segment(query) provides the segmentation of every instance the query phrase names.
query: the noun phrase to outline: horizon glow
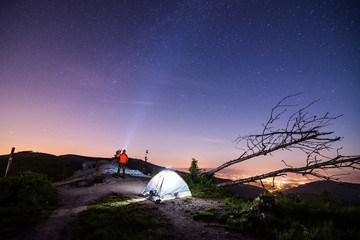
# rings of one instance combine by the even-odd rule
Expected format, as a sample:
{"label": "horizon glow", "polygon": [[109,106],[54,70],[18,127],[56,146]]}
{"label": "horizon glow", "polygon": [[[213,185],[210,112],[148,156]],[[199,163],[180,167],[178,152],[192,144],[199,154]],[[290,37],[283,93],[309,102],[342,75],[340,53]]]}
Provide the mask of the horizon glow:
{"label": "horizon glow", "polygon": [[[57,155],[68,154],[111,158],[117,149],[126,149],[129,157],[144,159],[147,148],[149,161],[157,165],[177,167],[189,167],[192,158],[197,158],[200,168],[211,168],[238,157],[240,153],[233,141],[239,136],[261,131],[262,124],[267,121],[271,108],[281,99],[290,94],[302,92],[296,101],[301,107],[319,98],[319,102],[310,109],[315,115],[330,112],[333,116],[345,114],[329,128],[344,139],[333,148],[344,147],[341,151],[344,155],[359,154],[360,133],[360,90],[359,3],[355,1],[292,2],[286,1],[271,2],[189,1],[148,3],[104,1],[94,3],[85,1],[75,2],[66,0],[59,2],[45,1],[20,3],[9,1],[1,5],[0,38],[0,154],[8,154],[13,146],[17,152],[29,150]],[[298,153],[288,152],[274,155],[273,159],[261,158],[235,165],[234,168],[264,172],[282,166],[281,159],[293,165],[299,165],[305,157]]]}

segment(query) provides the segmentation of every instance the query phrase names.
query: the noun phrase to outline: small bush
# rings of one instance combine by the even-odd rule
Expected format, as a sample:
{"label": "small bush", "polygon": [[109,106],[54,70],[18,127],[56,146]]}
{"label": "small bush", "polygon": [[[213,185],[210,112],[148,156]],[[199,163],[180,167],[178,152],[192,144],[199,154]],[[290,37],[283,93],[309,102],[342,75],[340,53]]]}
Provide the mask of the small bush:
{"label": "small bush", "polygon": [[201,172],[197,165],[198,161],[197,160],[193,158],[189,170],[190,174],[183,176],[185,181],[186,181],[191,191],[193,196],[207,198],[212,198],[212,199],[226,196],[228,192],[225,190],[221,188],[217,187],[213,180],[213,176],[208,174],[205,172]]}
{"label": "small bush", "polygon": [[50,182],[46,176],[42,174],[25,171],[27,172],[22,172],[7,178],[1,178],[0,181],[0,203],[2,207],[11,206],[25,207],[32,206],[32,207],[47,204],[53,204],[57,202],[56,190],[52,186]]}
{"label": "small bush", "polygon": [[56,191],[52,186],[46,175],[35,173],[29,171],[18,173],[7,178],[0,178],[0,239],[10,239],[31,226],[33,226],[49,216],[53,210],[57,207],[57,196]]}

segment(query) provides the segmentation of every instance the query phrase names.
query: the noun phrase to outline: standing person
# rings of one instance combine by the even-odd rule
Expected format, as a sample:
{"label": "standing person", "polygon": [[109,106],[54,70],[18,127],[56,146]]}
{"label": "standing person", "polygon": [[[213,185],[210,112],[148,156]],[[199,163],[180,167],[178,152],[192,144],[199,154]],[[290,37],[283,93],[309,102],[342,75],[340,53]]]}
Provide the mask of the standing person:
{"label": "standing person", "polygon": [[118,158],[122,151],[123,150],[120,149],[116,150],[115,158]]}
{"label": "standing person", "polygon": [[122,177],[125,178],[125,170],[126,164],[128,161],[128,157],[126,153],[126,152],[125,148],[119,156],[119,162],[117,174],[119,177],[120,170],[122,167],[122,173],[123,171]]}

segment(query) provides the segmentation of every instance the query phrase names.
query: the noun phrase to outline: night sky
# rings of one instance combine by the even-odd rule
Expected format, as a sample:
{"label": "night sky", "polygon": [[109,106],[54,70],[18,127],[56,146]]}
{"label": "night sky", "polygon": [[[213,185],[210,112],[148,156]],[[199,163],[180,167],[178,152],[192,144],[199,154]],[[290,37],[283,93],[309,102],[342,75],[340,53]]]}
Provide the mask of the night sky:
{"label": "night sky", "polygon": [[[9,0],[0,2],[0,154],[9,154],[12,146],[18,151],[30,150],[58,155],[65,154],[110,157],[120,148],[126,148],[130,157],[143,158],[148,148],[151,163],[175,167],[190,167],[191,158],[198,158],[200,167],[215,167],[224,162],[238,157],[240,153],[233,141],[240,135],[260,132],[262,123],[267,121],[271,109],[279,100],[290,94],[303,92],[293,100],[301,107],[317,99],[321,100],[309,110],[315,115],[329,112],[333,115],[345,114],[329,128],[344,138],[338,146],[343,146],[343,155],[359,154],[360,138],[360,14],[358,1],[163,1],[52,1],[17,1]],[[259,161],[254,164],[238,164],[239,169],[267,170],[281,162],[281,158],[271,161]],[[289,153],[287,159],[300,159],[304,157]]]}

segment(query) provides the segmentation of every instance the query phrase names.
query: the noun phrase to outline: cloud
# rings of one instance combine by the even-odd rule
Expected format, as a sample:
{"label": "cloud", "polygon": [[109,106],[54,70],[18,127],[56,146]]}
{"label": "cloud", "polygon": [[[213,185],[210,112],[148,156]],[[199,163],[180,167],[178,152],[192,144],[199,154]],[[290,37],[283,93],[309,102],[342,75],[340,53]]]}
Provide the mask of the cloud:
{"label": "cloud", "polygon": [[148,106],[155,105],[155,103],[146,101],[122,101],[107,99],[98,99],[99,102],[108,104],[111,103],[117,104],[132,105],[141,105]]}
{"label": "cloud", "polygon": [[228,143],[226,144],[230,143],[230,141],[221,139],[210,138],[204,137],[196,137],[191,140],[194,140],[203,142],[214,143]]}
{"label": "cloud", "polygon": [[135,101],[133,102],[126,102],[128,103],[124,102],[124,104],[142,105],[154,105],[154,103],[153,102],[139,101]]}

